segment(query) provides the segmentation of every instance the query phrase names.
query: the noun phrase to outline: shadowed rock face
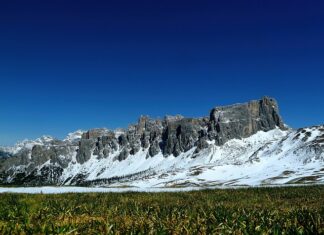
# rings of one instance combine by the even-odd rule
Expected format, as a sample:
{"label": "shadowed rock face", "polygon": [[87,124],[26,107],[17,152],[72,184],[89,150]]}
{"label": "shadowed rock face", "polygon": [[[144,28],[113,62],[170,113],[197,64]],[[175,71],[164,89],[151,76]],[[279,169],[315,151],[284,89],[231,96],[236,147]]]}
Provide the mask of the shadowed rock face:
{"label": "shadowed rock face", "polygon": [[278,106],[276,101],[272,98],[265,97],[261,100],[257,101],[252,101],[248,103],[215,108],[211,111],[210,115],[209,130],[209,139],[215,139],[217,144],[221,145],[231,139],[236,138],[245,138],[250,136],[254,134],[259,131],[268,131],[273,129],[277,127],[284,129],[284,125],[279,115]]}
{"label": "shadowed rock face", "polygon": [[[217,107],[211,110],[209,117],[197,118],[185,118],[181,116],[172,117],[168,116],[162,120],[155,120],[145,116],[141,117],[137,124],[129,126],[126,130],[116,132],[105,129],[94,129],[84,133],[79,143],[71,147],[71,143],[56,140],[43,146],[36,145],[30,150],[22,150],[14,156],[7,159],[2,162],[0,172],[5,175],[10,175],[10,167],[24,165],[24,172],[27,175],[32,172],[43,164],[49,161],[56,167],[62,168],[66,168],[75,155],[77,163],[83,164],[89,160],[93,155],[100,159],[109,157],[114,155],[115,161],[124,161],[129,155],[133,155],[144,149],[148,149],[148,157],[153,157],[161,152],[166,157],[170,155],[176,156],[193,148],[196,147],[196,153],[208,146],[207,141],[215,141],[215,144],[221,145],[233,138],[245,138],[254,134],[259,131],[268,131],[277,127],[283,129],[285,128],[279,114],[277,103],[273,98],[265,97],[260,100],[252,101],[247,103],[221,107]],[[55,167],[55,176],[59,177],[61,171]],[[54,174],[52,168],[47,170],[52,174]],[[53,182],[58,181],[55,178]]]}

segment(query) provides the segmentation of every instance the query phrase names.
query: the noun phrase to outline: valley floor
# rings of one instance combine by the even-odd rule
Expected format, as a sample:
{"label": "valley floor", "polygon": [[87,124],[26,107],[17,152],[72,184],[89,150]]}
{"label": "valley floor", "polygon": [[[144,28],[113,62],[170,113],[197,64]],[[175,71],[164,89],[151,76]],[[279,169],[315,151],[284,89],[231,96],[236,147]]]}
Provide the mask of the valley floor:
{"label": "valley floor", "polygon": [[242,188],[238,189],[219,189],[182,192],[162,192],[158,193],[148,192],[99,193],[101,192],[83,193],[48,194],[0,193],[0,234],[228,234],[232,233],[239,234],[324,234],[324,185],[315,186]]}
{"label": "valley floor", "polygon": [[186,192],[203,190],[230,189],[258,188],[269,188],[273,187],[277,188],[282,187],[313,187],[313,185],[319,185],[317,186],[324,185],[324,183],[318,184],[293,184],[261,185],[251,186],[241,185],[243,186],[235,185],[211,186],[198,186],[186,187],[188,186],[180,187],[181,186],[173,187],[132,187],[128,186],[96,187],[89,187],[67,186],[51,186],[29,187],[18,187],[12,186],[8,187],[4,186],[0,186],[0,195],[4,193],[32,194],[54,194],[77,193],[116,193],[139,192],[153,193],[166,192]]}

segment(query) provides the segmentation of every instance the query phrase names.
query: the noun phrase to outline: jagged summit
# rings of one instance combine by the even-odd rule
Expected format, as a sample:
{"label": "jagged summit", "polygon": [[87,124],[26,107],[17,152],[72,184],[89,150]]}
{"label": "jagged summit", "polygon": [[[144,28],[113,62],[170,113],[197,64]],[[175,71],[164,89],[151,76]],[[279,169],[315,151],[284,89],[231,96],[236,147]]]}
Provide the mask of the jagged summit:
{"label": "jagged summit", "polygon": [[83,134],[79,147],[85,150],[78,153],[77,158],[78,162],[82,163],[88,160],[91,155],[91,151],[87,151],[95,146],[95,141],[98,141],[96,150],[96,154],[101,157],[105,157],[119,146],[123,147],[123,151],[116,159],[123,160],[130,154],[134,154],[142,148],[149,148],[148,156],[152,157],[161,151],[165,156],[172,155],[176,156],[196,146],[201,149],[207,146],[207,141],[215,140],[216,144],[221,145],[227,141],[234,138],[246,138],[259,131],[268,131],[277,127],[284,129],[283,123],[279,115],[278,106],[275,100],[271,98],[265,97],[263,99],[242,104],[215,108],[211,110],[209,118],[185,118],[179,115],[174,117],[168,116],[162,120],[155,120],[145,116],[140,117],[138,123],[131,126],[116,139],[114,132],[104,129],[93,129]]}
{"label": "jagged summit", "polygon": [[[262,99],[234,105],[213,108],[204,118],[187,118],[180,115],[174,116],[167,116],[163,119],[153,119],[146,116],[141,116],[136,124],[130,125],[127,129],[111,130],[103,128],[92,129],[88,131],[79,131],[72,133],[62,141],[47,137],[21,148],[0,162],[0,180],[4,183],[41,185],[46,184],[72,184],[85,185],[94,184],[107,185],[119,183],[124,180],[128,180],[130,184],[137,182],[144,182],[147,177],[165,185],[171,184],[169,180],[182,181],[175,176],[185,174],[188,181],[200,179],[204,181],[206,177],[198,178],[190,173],[195,169],[199,172],[203,172],[208,169],[217,169],[222,165],[242,165],[263,160],[265,156],[275,158],[280,156],[284,158],[293,156],[300,158],[323,160],[323,147],[322,140],[324,131],[322,126],[312,128],[302,133],[287,129],[280,116],[277,101],[269,97],[263,97]],[[292,138],[289,136],[298,135],[308,135],[308,139],[296,137]],[[292,146],[295,152],[287,151],[287,144]],[[215,173],[214,180],[220,177],[216,171],[211,171]],[[297,154],[303,154],[302,158]],[[229,180],[234,176],[228,176]]]}

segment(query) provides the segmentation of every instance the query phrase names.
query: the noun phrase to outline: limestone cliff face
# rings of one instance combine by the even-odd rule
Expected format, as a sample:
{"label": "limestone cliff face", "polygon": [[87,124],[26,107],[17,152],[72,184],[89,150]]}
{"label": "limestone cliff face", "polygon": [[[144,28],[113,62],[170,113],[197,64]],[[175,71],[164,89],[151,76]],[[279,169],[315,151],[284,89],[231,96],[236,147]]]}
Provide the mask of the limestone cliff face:
{"label": "limestone cliff face", "polygon": [[155,120],[144,116],[140,118],[137,124],[131,126],[117,137],[114,132],[103,131],[99,129],[91,130],[83,134],[82,138],[79,144],[77,159],[79,163],[85,163],[90,157],[92,153],[102,158],[107,157],[119,148],[124,149],[115,159],[121,161],[125,159],[131,154],[135,154],[142,148],[149,148],[149,153],[148,157],[153,157],[161,151],[165,156],[172,155],[177,156],[181,153],[189,150],[194,147],[198,147],[198,151],[207,146],[205,142],[215,140],[216,144],[221,145],[230,139],[237,138],[239,139],[248,137],[259,131],[268,131],[277,127],[283,129],[285,128],[279,114],[277,102],[273,98],[265,97],[260,100],[252,101],[247,103],[215,108],[211,110],[209,117],[193,119],[180,116],[172,117],[167,117],[163,120]]}
{"label": "limestone cliff face", "polygon": [[196,153],[208,147],[208,141],[214,141],[216,145],[221,145],[234,138],[240,139],[248,137],[259,131],[268,131],[276,128],[285,129],[284,124],[279,114],[277,102],[273,98],[265,97],[260,100],[251,101],[247,103],[221,107],[217,107],[211,110],[209,116],[201,118],[185,118],[181,116],[167,117],[162,120],[157,120],[142,116],[139,120],[137,124],[129,126],[127,129],[120,131],[112,131],[105,129],[96,129],[90,130],[82,135],[81,139],[75,142],[54,140],[47,142],[46,145],[36,145],[29,149],[23,149],[14,156],[2,161],[0,165],[0,180],[4,181],[9,177],[13,178],[17,177],[17,166],[19,166],[19,182],[25,180],[43,164],[50,162],[53,167],[45,170],[39,179],[36,173],[32,178],[34,182],[40,182],[42,185],[45,178],[46,183],[51,183],[56,182],[63,169],[67,167],[74,158],[77,163],[84,164],[93,156],[99,159],[113,157],[115,161],[122,161],[144,149],[148,149],[147,158],[150,158],[162,152],[165,157],[172,155],[176,156],[193,148],[196,147]]}
{"label": "limestone cliff face", "polygon": [[273,129],[277,127],[284,129],[285,128],[282,120],[279,114],[277,102],[273,98],[265,97],[260,100],[256,101],[252,101],[244,104],[239,104],[228,106],[215,108],[211,111],[209,127],[210,139],[215,139],[219,145],[223,144],[227,141],[234,138],[245,138],[250,136],[254,134],[259,131],[268,131]]}

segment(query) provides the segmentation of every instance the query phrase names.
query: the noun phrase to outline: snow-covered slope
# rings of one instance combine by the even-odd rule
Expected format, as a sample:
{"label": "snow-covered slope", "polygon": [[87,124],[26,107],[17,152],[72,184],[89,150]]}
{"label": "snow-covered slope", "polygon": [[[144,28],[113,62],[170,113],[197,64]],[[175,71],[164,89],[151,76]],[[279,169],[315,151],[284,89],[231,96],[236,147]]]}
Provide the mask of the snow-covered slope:
{"label": "snow-covered slope", "polygon": [[27,139],[17,143],[15,146],[11,147],[1,147],[1,149],[11,154],[16,154],[22,150],[24,149],[28,149],[31,150],[33,146],[38,145],[46,145],[50,143],[50,142],[54,140],[54,138],[50,136],[43,136],[35,140],[29,140]]}
{"label": "snow-covered slope", "polygon": [[53,137],[49,136],[43,136],[39,138],[38,138],[35,140],[30,140],[26,139],[20,142],[19,142],[13,146],[0,146],[0,157],[7,158],[15,155],[22,151],[26,150],[29,151],[36,145],[47,145],[51,144],[51,142],[55,140]]}
{"label": "snow-covered slope", "polygon": [[[5,146],[7,147],[0,146],[0,152],[1,150],[4,152],[14,155],[18,153],[23,150],[31,150],[35,145],[46,146],[51,146],[60,143],[62,143],[62,141],[56,139],[50,136],[46,135],[43,136],[34,140],[30,140],[26,139],[20,142],[19,142],[13,146]],[[84,131],[80,130],[77,130],[77,131],[69,133],[65,139],[64,138],[63,142],[73,144],[78,143],[80,140]]]}
{"label": "snow-covered slope", "polygon": [[[161,152],[151,159],[147,157],[148,149],[142,149],[135,154],[122,161],[113,160],[123,150],[119,150],[107,158],[99,158],[95,155],[91,156],[90,160],[82,164],[76,161],[76,151],[71,151],[69,157],[71,161],[63,171],[58,181],[58,185],[78,185],[82,181],[81,185],[90,186],[125,187],[131,187],[150,188],[159,187],[232,186],[254,186],[258,185],[324,183],[324,125],[310,128],[301,129],[297,131],[276,129],[266,132],[261,131],[245,139],[233,139],[221,146],[217,146],[213,141],[208,142],[208,147],[196,154],[196,147],[176,157],[172,155],[165,157]],[[38,168],[38,175],[47,167],[51,167],[52,163],[48,161]]]}
{"label": "snow-covered slope", "polygon": [[[153,158],[147,158],[147,150],[143,149],[136,154],[121,162],[113,161],[113,157],[105,159],[99,159],[94,156],[86,163],[78,164],[75,160],[64,171],[62,177],[63,182],[67,179],[72,179],[77,174],[82,174],[91,185],[99,184],[114,187],[164,187],[187,186],[209,186],[232,185],[253,185],[299,183],[319,183],[324,182],[324,151],[316,152],[316,140],[323,140],[324,130],[320,131],[320,126],[296,131],[275,129],[267,132],[261,131],[246,139],[234,139],[221,146],[217,146],[211,141],[207,149],[195,154],[195,147],[177,157],[171,155],[166,158],[161,153]],[[309,138],[304,139],[306,133],[311,133]],[[323,147],[323,142],[318,145]],[[71,180],[64,183],[70,184]]]}
{"label": "snow-covered slope", "polygon": [[68,134],[67,137],[62,141],[71,142],[69,143],[74,143],[80,141],[82,137],[83,133],[85,133],[85,131],[79,130],[76,131]]}

